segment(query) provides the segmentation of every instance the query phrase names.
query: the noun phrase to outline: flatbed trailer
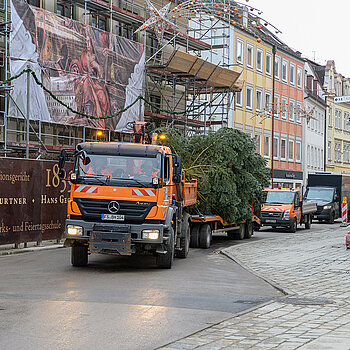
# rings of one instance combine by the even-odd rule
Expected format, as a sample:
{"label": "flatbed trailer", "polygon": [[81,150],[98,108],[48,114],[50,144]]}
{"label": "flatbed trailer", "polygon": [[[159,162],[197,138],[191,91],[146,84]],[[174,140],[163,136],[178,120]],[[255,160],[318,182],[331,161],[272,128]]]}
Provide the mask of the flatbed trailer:
{"label": "flatbed trailer", "polygon": [[242,240],[245,238],[250,239],[254,232],[254,228],[257,229],[261,226],[261,222],[259,218],[254,215],[251,221],[246,221],[239,223],[228,223],[223,220],[220,216],[216,215],[201,215],[191,215],[191,235],[190,246],[195,248],[198,247],[204,248],[206,249],[210,247],[213,234],[220,233],[227,233],[227,237],[230,239],[237,239]]}

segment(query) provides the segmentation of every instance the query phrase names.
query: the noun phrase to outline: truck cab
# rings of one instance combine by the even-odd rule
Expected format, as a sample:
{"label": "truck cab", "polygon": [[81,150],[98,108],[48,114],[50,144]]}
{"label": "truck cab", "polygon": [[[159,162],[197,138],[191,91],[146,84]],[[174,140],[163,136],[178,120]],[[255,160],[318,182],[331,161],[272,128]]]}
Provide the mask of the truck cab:
{"label": "truck cab", "polygon": [[334,219],[338,218],[340,215],[339,196],[335,187],[317,186],[313,186],[307,188],[305,193],[304,200],[308,202],[315,202],[317,205],[317,211],[314,215],[314,218],[320,221],[324,220],[330,223],[334,223]]}
{"label": "truck cab", "polygon": [[305,228],[309,229],[311,226],[312,218],[312,214],[316,209],[316,205],[311,203],[307,205],[303,204],[302,199],[302,195],[300,189],[289,189],[280,187],[275,189],[264,189],[265,197],[261,210],[261,222],[263,226],[280,227],[288,228],[290,232],[296,232],[298,223],[299,224],[305,223]]}
{"label": "truck cab", "polygon": [[[139,254],[137,255],[154,254],[157,258],[157,265],[162,268],[170,268],[175,254],[183,258],[187,256],[190,238],[190,223],[186,208],[196,203],[196,181],[186,184],[181,167],[181,158],[174,155],[166,146],[111,142],[88,142],[79,144],[74,154],[74,164],[72,173],[70,174],[71,188],[70,198],[68,203],[65,235],[66,239],[65,246],[72,246],[72,265],[83,266],[88,263],[88,254],[95,253],[123,255]],[[65,155],[61,155],[60,164],[61,174],[64,167]]]}

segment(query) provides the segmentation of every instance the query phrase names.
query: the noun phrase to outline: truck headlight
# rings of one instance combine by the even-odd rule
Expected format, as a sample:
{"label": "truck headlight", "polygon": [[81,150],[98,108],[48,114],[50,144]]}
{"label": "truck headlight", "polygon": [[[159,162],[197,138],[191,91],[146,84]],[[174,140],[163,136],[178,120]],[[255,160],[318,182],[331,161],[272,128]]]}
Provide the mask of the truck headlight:
{"label": "truck headlight", "polygon": [[286,210],[284,213],[283,218],[288,219],[289,219],[290,215],[290,210]]}
{"label": "truck headlight", "polygon": [[83,235],[83,227],[74,225],[67,225],[67,234],[70,235],[74,236]]}
{"label": "truck headlight", "polygon": [[142,238],[144,239],[157,240],[159,237],[159,230],[149,229],[147,229],[142,231]]}
{"label": "truck headlight", "polygon": [[331,205],[326,205],[322,208],[325,210],[327,210],[331,209]]}

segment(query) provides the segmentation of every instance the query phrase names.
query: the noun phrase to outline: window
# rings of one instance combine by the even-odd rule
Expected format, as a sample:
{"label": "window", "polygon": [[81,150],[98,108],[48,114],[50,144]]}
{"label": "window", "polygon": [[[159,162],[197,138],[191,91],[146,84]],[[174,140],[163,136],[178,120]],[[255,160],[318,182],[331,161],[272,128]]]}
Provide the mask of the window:
{"label": "window", "polygon": [[264,51],[262,49],[258,48],[257,47],[256,60],[256,67],[257,71],[262,72],[263,70],[263,57]]}
{"label": "window", "polygon": [[265,110],[268,115],[270,115],[271,109],[272,109],[271,100],[271,92],[265,91]]}
{"label": "window", "polygon": [[270,53],[266,53],[266,54],[265,71],[267,75],[271,75],[271,71],[272,55]]}
{"label": "window", "polygon": [[30,5],[37,6],[35,7],[40,7],[40,0],[27,0],[27,3]]}
{"label": "window", "polygon": [[254,47],[252,45],[248,44],[247,45],[247,67],[254,69]]}
{"label": "window", "polygon": [[311,156],[310,155],[310,145],[307,145],[307,165],[309,168],[311,164],[310,163]]}
{"label": "window", "polygon": [[269,158],[270,156],[270,135],[268,135],[264,134],[264,157]]}
{"label": "window", "polygon": [[337,162],[341,162],[342,156],[342,146],[341,141],[337,141],[339,142],[335,142],[335,161]]}
{"label": "window", "polygon": [[255,107],[256,111],[261,112],[262,110],[262,104],[263,100],[262,102],[263,95],[262,90],[258,89],[256,89],[256,103]]}
{"label": "window", "polygon": [[290,138],[289,137],[288,144],[288,160],[292,162],[294,162],[294,140]]}
{"label": "window", "polygon": [[344,112],[344,130],[349,132],[350,130],[350,114],[348,112]]}
{"label": "window", "polygon": [[290,99],[289,104],[289,120],[290,122],[294,122],[295,120],[295,100]]}
{"label": "window", "polygon": [[280,76],[281,62],[281,58],[278,56],[276,56],[275,59],[275,78],[278,80],[280,80]]}
{"label": "window", "polygon": [[331,151],[331,141],[328,141],[327,154],[328,152],[328,161],[331,161],[332,160]]}
{"label": "window", "polygon": [[288,102],[288,98],[283,96],[282,98],[281,105],[281,118],[282,120],[286,120],[287,118],[288,112],[287,108]]}
{"label": "window", "polygon": [[332,125],[332,108],[329,108],[328,113],[328,126],[331,127]]}
{"label": "window", "polygon": [[[118,35],[124,37],[128,39],[134,39],[133,35],[134,31],[135,28],[131,25],[126,23],[120,22],[119,21],[116,25],[117,36]],[[154,50],[154,53],[157,52],[158,47],[153,45],[158,45],[158,41],[153,39],[151,39],[155,41],[152,44],[152,50]]]}
{"label": "window", "polygon": [[57,7],[57,14],[68,18],[72,18],[72,6],[70,5],[66,5],[58,4]]}
{"label": "window", "polygon": [[288,61],[284,60],[282,62],[282,80],[283,82],[288,83]]}
{"label": "window", "polygon": [[340,129],[342,129],[342,111],[336,109],[335,112],[335,128]]}
{"label": "window", "polygon": [[294,86],[295,84],[295,72],[296,74],[295,69],[296,69],[295,64],[291,63],[290,66],[290,84]]}
{"label": "window", "polygon": [[302,104],[301,102],[297,102],[296,113],[296,122],[299,124],[301,124],[302,112]]}
{"label": "window", "polygon": [[236,97],[235,102],[236,100],[236,106],[243,107],[242,91],[238,92],[236,92]]}
{"label": "window", "polygon": [[303,74],[303,70],[301,66],[300,68],[298,65],[297,70],[297,88],[302,89],[303,83],[302,78]]}
{"label": "window", "polygon": [[256,128],[255,132],[255,136],[256,152],[260,154],[261,154],[261,138],[262,134],[261,133],[261,128],[259,133]]}
{"label": "window", "polygon": [[350,161],[349,154],[350,148],[350,144],[348,143],[344,143],[344,150],[343,159],[344,163],[349,163]]}
{"label": "window", "polygon": [[244,42],[238,39],[237,38],[236,45],[236,62],[240,64],[243,64],[244,62]]}
{"label": "window", "polygon": [[253,107],[253,89],[252,87],[247,85],[246,90],[246,109],[250,109],[250,111]]}
{"label": "window", "polygon": [[274,152],[273,156],[274,160],[278,160],[279,158],[279,134],[275,134],[274,136],[273,151]]}
{"label": "window", "polygon": [[92,18],[92,27],[98,28],[105,31],[107,30],[107,21],[106,17],[98,15],[93,15]]}
{"label": "window", "polygon": [[295,156],[296,162],[300,163],[301,161],[301,140],[296,140],[295,147]]}
{"label": "window", "polygon": [[275,95],[274,108],[274,112],[275,118],[279,118],[280,112],[280,96],[276,94]]}
{"label": "window", "polygon": [[285,161],[286,159],[287,140],[286,134],[285,136],[281,136],[281,160]]}

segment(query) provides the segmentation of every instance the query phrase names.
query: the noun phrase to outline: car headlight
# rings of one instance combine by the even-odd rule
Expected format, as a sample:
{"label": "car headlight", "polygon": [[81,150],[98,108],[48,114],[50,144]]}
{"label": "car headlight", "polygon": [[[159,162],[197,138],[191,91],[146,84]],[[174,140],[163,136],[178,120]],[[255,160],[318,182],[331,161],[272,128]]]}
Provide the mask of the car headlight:
{"label": "car headlight", "polygon": [[331,209],[331,205],[326,205],[322,208],[325,210]]}
{"label": "car headlight", "polygon": [[290,215],[290,210],[286,210],[284,213],[284,216],[283,217],[287,219],[289,219]]}
{"label": "car headlight", "polygon": [[67,234],[70,235],[74,236],[83,235],[83,227],[74,225],[67,225]]}
{"label": "car headlight", "polygon": [[142,238],[144,239],[157,240],[159,237],[159,230],[149,229],[147,229],[142,231]]}

